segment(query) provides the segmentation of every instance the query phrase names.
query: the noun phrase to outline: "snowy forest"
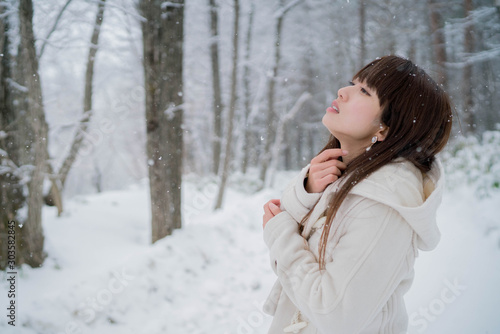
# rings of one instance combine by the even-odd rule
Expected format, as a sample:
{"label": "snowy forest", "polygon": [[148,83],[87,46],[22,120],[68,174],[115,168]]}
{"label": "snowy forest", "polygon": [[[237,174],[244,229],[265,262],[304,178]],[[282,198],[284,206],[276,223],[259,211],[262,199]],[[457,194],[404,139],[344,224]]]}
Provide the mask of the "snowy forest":
{"label": "snowy forest", "polygon": [[[0,278],[1,333],[43,334],[66,333],[267,333],[271,317],[262,312],[262,304],[274,281],[262,235],[262,205],[271,198],[278,198],[289,180],[323,148],[330,134],[321,121],[326,109],[359,68],[377,57],[394,54],[409,58],[428,72],[449,94],[454,106],[454,127],[449,144],[441,155],[446,174],[446,195],[438,215],[444,239],[437,250],[419,256],[415,282],[406,299],[410,322],[408,333],[499,333],[500,265],[500,0],[77,0],[0,0]],[[442,298],[444,288],[456,286],[453,302]],[[6,309],[16,301],[15,327]],[[8,279],[15,276],[15,296],[11,297],[12,284]]]}

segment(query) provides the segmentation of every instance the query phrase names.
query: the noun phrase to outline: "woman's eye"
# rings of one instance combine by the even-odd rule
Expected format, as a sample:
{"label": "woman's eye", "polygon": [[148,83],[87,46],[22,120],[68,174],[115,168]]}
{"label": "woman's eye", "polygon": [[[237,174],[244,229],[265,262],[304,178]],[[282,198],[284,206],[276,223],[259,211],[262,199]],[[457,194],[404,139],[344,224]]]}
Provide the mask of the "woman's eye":
{"label": "woman's eye", "polygon": [[[368,96],[371,96],[369,92],[363,88],[361,86],[361,89],[360,89],[362,93]],[[353,86],[357,85],[354,82],[350,81],[349,80],[349,85]]]}

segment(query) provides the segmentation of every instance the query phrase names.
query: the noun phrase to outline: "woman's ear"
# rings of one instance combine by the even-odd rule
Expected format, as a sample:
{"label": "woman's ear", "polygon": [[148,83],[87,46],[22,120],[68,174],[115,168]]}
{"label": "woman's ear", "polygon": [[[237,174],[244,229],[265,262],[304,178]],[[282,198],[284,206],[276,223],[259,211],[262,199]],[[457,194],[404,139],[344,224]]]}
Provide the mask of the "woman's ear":
{"label": "woman's ear", "polygon": [[376,134],[378,141],[384,141],[389,131],[389,127],[381,123],[379,129]]}

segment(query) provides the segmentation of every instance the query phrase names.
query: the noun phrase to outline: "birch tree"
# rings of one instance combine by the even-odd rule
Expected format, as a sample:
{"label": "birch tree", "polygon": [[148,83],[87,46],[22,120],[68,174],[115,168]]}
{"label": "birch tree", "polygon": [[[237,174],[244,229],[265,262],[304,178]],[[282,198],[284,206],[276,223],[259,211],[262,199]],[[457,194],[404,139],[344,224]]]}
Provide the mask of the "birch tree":
{"label": "birch tree", "polygon": [[183,132],[182,128],[183,114],[183,36],[184,0],[165,2],[161,0],[141,0],[139,6],[144,19],[142,23],[146,113],[147,151],[152,219],[152,243],[170,234],[174,229],[181,227],[181,197],[183,142]]}

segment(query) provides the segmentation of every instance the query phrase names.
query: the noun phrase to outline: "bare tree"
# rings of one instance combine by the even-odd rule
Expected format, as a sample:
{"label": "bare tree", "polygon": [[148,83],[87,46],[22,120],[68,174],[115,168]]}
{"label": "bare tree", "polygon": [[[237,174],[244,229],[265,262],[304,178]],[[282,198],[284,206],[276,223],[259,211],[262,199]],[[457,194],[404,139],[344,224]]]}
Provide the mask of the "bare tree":
{"label": "bare tree", "polygon": [[275,121],[276,115],[275,110],[275,99],[276,81],[281,59],[281,39],[283,23],[286,13],[301,2],[301,0],[294,0],[285,5],[285,0],[279,0],[279,6],[274,16],[276,18],[274,50],[274,59],[269,80],[268,98],[266,131],[264,151],[262,155],[260,174],[260,179],[265,183],[266,174],[271,158],[271,148],[274,141],[275,133]]}
{"label": "bare tree", "polygon": [[[461,89],[463,100],[463,118],[465,125],[465,131],[469,134],[475,134],[476,130],[473,101],[472,83],[473,69],[473,63],[466,60],[464,66],[462,74]],[[474,51],[474,24],[472,18],[473,4],[472,0],[464,0],[464,9],[466,20],[464,28],[464,55],[471,55]]]}
{"label": "bare tree", "polygon": [[[16,115],[11,92],[9,85],[9,80],[12,80],[13,63],[10,51],[10,40],[8,35],[10,11],[2,4],[0,4],[0,54],[2,54],[0,61],[0,204],[0,245],[8,245],[8,231],[12,221],[18,223],[20,218],[17,211],[22,207],[26,199],[23,193],[23,185],[19,173],[17,152],[19,148],[18,137],[18,129],[16,119]],[[7,268],[8,252],[8,247],[0,247],[0,270]],[[17,223],[15,229],[19,228]]]}
{"label": "bare tree", "polygon": [[35,48],[35,40],[33,30],[33,5],[31,0],[19,0],[19,15],[20,41],[18,59],[18,64],[19,78],[19,84],[25,88],[23,105],[27,110],[20,123],[22,127],[19,132],[22,136],[23,154],[20,154],[21,165],[32,165],[28,186],[27,205],[27,216],[26,220],[19,229],[20,242],[18,249],[20,260],[34,267],[40,266],[43,262],[45,255],[43,251],[44,240],[41,216],[43,201],[42,189],[47,156],[48,130],[43,107],[41,83],[38,71],[38,60]]}
{"label": "bare tree", "polygon": [[366,0],[360,0],[359,9],[359,20],[360,48],[359,63],[358,67],[360,68],[365,65],[366,57],[366,44],[365,40],[366,30],[366,7],[367,5]]}
{"label": "bare tree", "polygon": [[221,91],[219,57],[219,43],[218,20],[218,7],[215,0],[209,0],[210,20],[210,30],[211,34],[210,47],[210,55],[212,75],[213,99],[213,107],[212,105],[214,121],[213,148],[213,157],[212,162],[213,166],[212,170],[215,175],[218,175],[221,155],[222,127],[222,113],[223,109]]}
{"label": "bare tree", "polygon": [[293,119],[297,112],[301,110],[302,106],[307,100],[311,98],[311,94],[307,92],[303,92],[297,100],[292,108],[285,114],[279,119],[277,128],[275,141],[273,145],[272,154],[272,158],[270,164],[269,163],[268,175],[266,178],[266,185],[264,186],[270,187],[274,181],[274,177],[278,164],[279,155],[282,144],[286,134],[285,127],[288,122]]}
{"label": "bare tree", "polygon": [[245,57],[243,75],[244,113],[244,125],[245,123],[243,146],[243,151],[242,172],[246,173],[249,162],[250,154],[250,150],[254,147],[250,142],[251,135],[250,122],[249,124],[251,109],[251,100],[250,77],[250,61],[252,37],[252,32],[254,17],[255,5],[252,0],[250,9],[246,36],[246,40]]}
{"label": "bare tree", "polygon": [[436,80],[437,82],[447,88],[448,84],[447,81],[447,77],[445,65],[447,60],[443,18],[441,13],[442,7],[440,0],[428,0],[427,4],[429,9],[430,17],[431,40],[433,48],[433,54],[434,62],[436,65],[436,73],[437,71]]}
{"label": "bare tree", "polygon": [[234,0],[234,15],[233,38],[232,70],[231,81],[231,91],[229,109],[229,113],[227,123],[227,131],[225,153],[223,165],[221,173],[221,179],[219,185],[219,189],[215,205],[215,209],[220,209],[222,206],[223,198],[227,181],[229,175],[230,163],[232,157],[233,125],[237,99],[237,82],[238,64],[239,32],[239,0]]}
{"label": "bare tree", "polygon": [[161,0],[141,0],[139,5],[141,13],[145,19],[142,23],[146,113],[147,151],[152,216],[152,243],[172,233],[173,229],[181,227],[181,188],[182,178],[183,132],[182,128],[183,114],[183,36],[184,0],[165,2]]}
{"label": "bare tree", "polygon": [[[63,161],[61,167],[56,175],[51,176],[53,182],[50,190],[45,200],[49,204],[54,203],[58,208],[58,213],[61,214],[62,210],[62,198],[61,194],[70,170],[76,160],[79,151],[81,147],[91,119],[93,112],[92,104],[94,68],[95,60],[98,49],[98,45],[99,37],[104,16],[105,4],[105,0],[98,1],[98,8],[91,38],[87,62],[85,81],[85,87],[83,109],[83,115],[80,120],[67,156]],[[70,3],[67,1],[66,6]]]}
{"label": "bare tree", "polygon": [[[56,30],[62,16],[65,11],[69,5],[72,1],[73,0],[67,0],[66,2],[61,9],[56,18],[53,24],[53,25],[47,34],[40,49],[39,56],[39,58],[41,58],[43,54],[48,41],[50,37]],[[102,0],[103,2],[106,0]]]}

